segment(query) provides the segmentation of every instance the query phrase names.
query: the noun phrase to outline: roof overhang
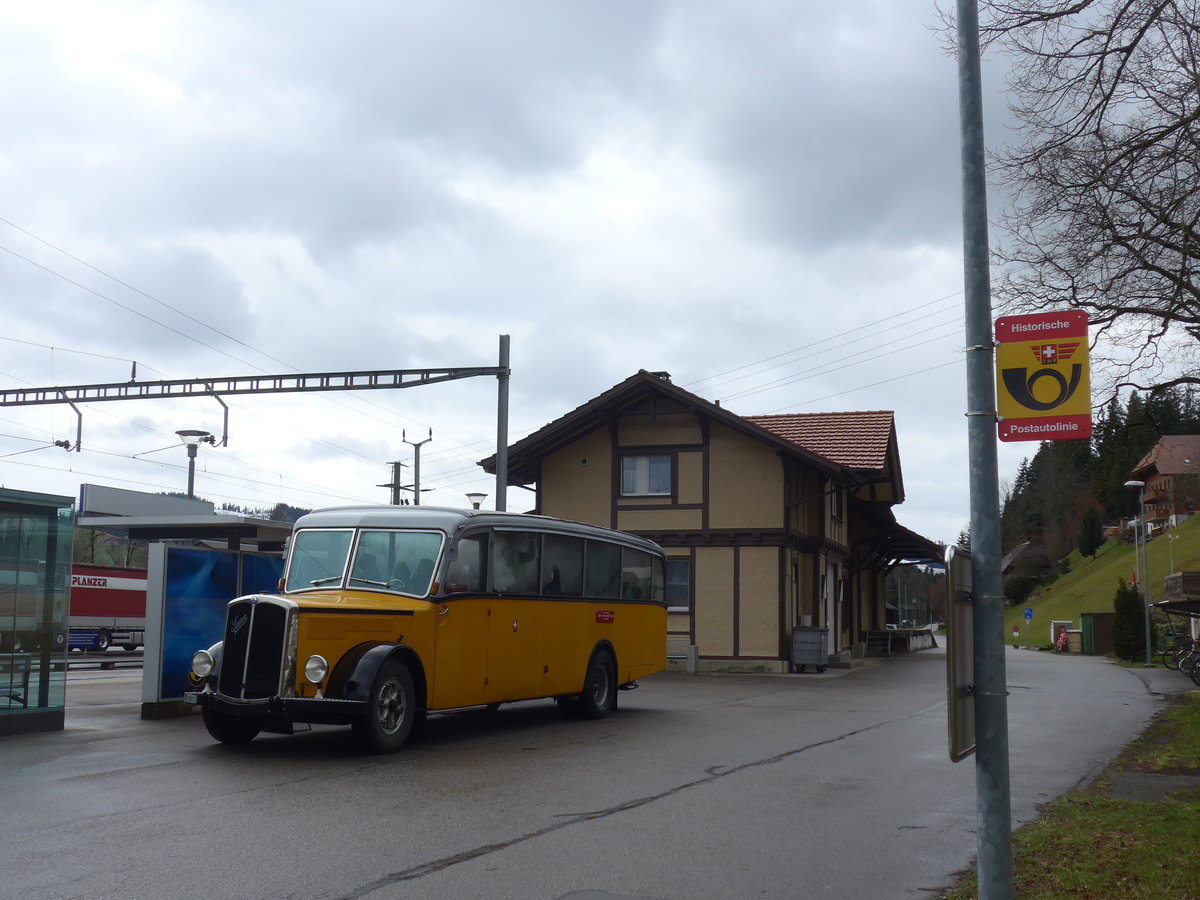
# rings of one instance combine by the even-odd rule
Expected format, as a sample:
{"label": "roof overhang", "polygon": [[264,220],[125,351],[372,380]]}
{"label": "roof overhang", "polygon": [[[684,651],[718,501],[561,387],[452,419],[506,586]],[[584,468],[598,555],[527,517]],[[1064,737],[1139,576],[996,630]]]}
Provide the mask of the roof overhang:
{"label": "roof overhang", "polygon": [[1150,605],[1167,613],[1174,613],[1186,615],[1196,618],[1200,618],[1200,598],[1193,597],[1162,600]]}
{"label": "roof overhang", "polygon": [[[653,402],[657,416],[684,413],[699,414],[761,441],[782,453],[800,460],[828,476],[839,477],[854,485],[860,482],[862,477],[850,469],[794,444],[732,412],[674,385],[659,374],[642,370],[626,380],[508,447],[508,484],[527,485],[536,482],[540,460],[597,428],[610,424],[625,411],[641,403]],[[496,456],[492,455],[478,462],[485,472],[492,474],[496,472]]]}
{"label": "roof overhang", "polygon": [[204,515],[85,516],[76,519],[77,526],[125,532],[130,538],[148,540],[184,540],[189,539],[254,545],[262,552],[276,552],[282,550],[285,541],[294,527],[289,523],[238,515],[209,514]]}
{"label": "roof overhang", "polygon": [[945,547],[899,524],[895,523],[887,533],[880,548],[880,556],[891,565],[913,563],[945,563]]}

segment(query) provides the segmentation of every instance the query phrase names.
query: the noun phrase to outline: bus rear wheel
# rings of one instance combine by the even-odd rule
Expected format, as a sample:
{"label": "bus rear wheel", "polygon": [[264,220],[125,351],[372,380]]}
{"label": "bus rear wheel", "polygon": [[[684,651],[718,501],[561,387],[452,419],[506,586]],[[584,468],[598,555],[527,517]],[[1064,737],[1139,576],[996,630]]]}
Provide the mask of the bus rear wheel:
{"label": "bus rear wheel", "polygon": [[558,699],[560,710],[565,714],[588,719],[601,719],[607,717],[616,707],[617,688],[616,677],[616,666],[610,651],[600,650],[593,654],[587,668],[583,690],[577,699]]}
{"label": "bus rear wheel", "polygon": [[241,744],[251,742],[262,729],[264,722],[262,717],[232,717],[207,707],[202,710],[203,721],[210,735],[219,742],[230,744]]}
{"label": "bus rear wheel", "polygon": [[417,717],[417,710],[413,678],[407,666],[399,660],[391,659],[382,665],[374,680],[369,697],[366,715],[353,723],[353,731],[360,744],[371,753],[382,754],[394,752],[402,747],[408,738]]}

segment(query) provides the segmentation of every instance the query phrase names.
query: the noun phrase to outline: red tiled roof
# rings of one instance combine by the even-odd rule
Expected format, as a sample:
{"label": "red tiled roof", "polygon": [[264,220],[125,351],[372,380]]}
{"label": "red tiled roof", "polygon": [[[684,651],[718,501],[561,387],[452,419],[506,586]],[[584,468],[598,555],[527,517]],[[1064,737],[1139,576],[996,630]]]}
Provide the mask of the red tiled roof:
{"label": "red tiled roof", "polygon": [[1141,473],[1153,467],[1161,475],[1187,475],[1200,473],[1200,435],[1165,435],[1160,437],[1154,446],[1133,469],[1133,473]]}
{"label": "red tiled roof", "polygon": [[792,443],[848,468],[881,470],[886,467],[888,450],[894,431],[894,415],[892,411],[810,413],[777,415],[745,416],[748,421]]}

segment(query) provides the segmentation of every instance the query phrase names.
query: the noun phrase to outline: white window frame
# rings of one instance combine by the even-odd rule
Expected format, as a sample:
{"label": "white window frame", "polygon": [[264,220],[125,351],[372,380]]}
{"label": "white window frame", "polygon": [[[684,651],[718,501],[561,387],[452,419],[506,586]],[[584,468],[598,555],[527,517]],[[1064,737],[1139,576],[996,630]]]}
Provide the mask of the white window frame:
{"label": "white window frame", "polygon": [[[620,475],[620,496],[670,497],[673,493],[672,486],[674,470],[674,457],[670,454],[629,454],[621,456]],[[652,490],[651,477],[652,460],[666,460],[667,480],[666,489],[658,491]],[[626,490],[627,486],[626,478],[627,466],[630,462],[634,463],[632,490]]]}

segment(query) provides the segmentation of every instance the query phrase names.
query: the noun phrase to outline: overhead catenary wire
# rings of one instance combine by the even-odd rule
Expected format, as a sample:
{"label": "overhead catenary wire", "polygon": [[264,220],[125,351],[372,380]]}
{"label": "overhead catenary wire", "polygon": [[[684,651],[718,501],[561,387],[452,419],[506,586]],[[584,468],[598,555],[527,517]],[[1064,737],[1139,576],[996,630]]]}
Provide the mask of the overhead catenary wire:
{"label": "overhead catenary wire", "polygon": [[[7,219],[0,216],[0,221],[9,226],[94,272],[204,328],[292,371],[299,372],[301,369],[207,323],[79,257]],[[196,337],[158,320],[24,255],[0,244],[0,249],[54,276],[118,307],[237,362],[266,374],[266,369],[232,354]],[[372,406],[426,427],[427,424],[392,411],[383,405],[366,398],[354,397],[355,401]],[[350,409],[354,408],[342,399],[320,395],[323,400]],[[386,421],[363,410],[354,411],[382,422]],[[458,442],[452,435],[445,435],[452,446]],[[335,444],[327,444],[337,449],[353,453],[345,448]],[[385,422],[390,426],[395,427],[393,422]]]}
{"label": "overhead catenary wire", "polygon": [[[721,398],[721,402],[729,402],[762,393],[802,381],[834,373],[856,365],[850,361],[869,354],[873,354],[872,359],[880,359],[943,340],[953,335],[949,332],[929,337],[923,340],[897,346],[893,341],[872,346],[843,357],[841,364],[832,366],[819,365],[785,377]],[[958,321],[947,323],[942,327],[952,327],[957,330],[962,324]]]}
{"label": "overhead catenary wire", "polygon": [[[883,326],[894,328],[898,320],[911,313],[960,297],[963,291],[957,291],[905,310],[893,311],[888,316],[868,322],[818,340],[765,357],[713,375],[683,383],[681,387],[690,388],[696,385],[701,385],[719,378],[809,349],[819,346],[833,340],[868,329]],[[729,382],[721,382],[714,385],[708,385],[709,389]]]}
{"label": "overhead catenary wire", "polygon": [[[920,304],[904,310],[895,311],[885,318],[855,326],[842,332],[699,379],[688,382],[683,386],[706,385],[709,390],[757,377],[792,364],[778,361],[806,350],[814,350],[813,356],[831,353],[843,347],[853,346],[873,330],[883,326],[894,328],[897,322],[929,308],[960,296],[962,292],[958,291]],[[460,476],[479,471],[474,451],[491,445],[487,440],[465,442],[448,435],[446,441],[426,458],[425,482],[446,489],[471,482],[455,480]],[[69,259],[203,328],[264,358],[296,371],[296,367],[192,315],[113,275],[7,219],[0,217],[0,221]],[[6,252],[84,291],[112,303],[120,308],[196,343],[211,351],[263,372],[260,367],[210,343],[137,310],[19,253],[1,245]],[[748,386],[724,398],[719,402],[728,402],[763,393],[811,378],[819,377],[848,367],[848,363],[819,371],[819,366],[781,376],[768,383]],[[319,438],[311,437],[306,439],[370,463],[384,465],[381,461],[350,448]],[[355,413],[395,427],[394,420],[388,421],[368,411],[342,403],[344,407]],[[350,399],[375,407],[394,417],[417,421],[364,398],[352,397]],[[443,469],[438,468],[439,463],[445,461],[447,456],[459,457],[469,465]],[[884,384],[941,367],[935,366],[929,368],[876,382],[872,386]],[[935,310],[906,320],[906,326],[938,315],[939,311]],[[864,388],[855,388],[791,405],[803,405]],[[901,348],[897,348],[880,355],[889,355],[930,342],[924,341]],[[23,342],[53,350],[83,353],[87,352]],[[860,336],[831,346],[831,341],[855,335]],[[519,439],[522,432],[514,430],[510,435],[511,439]],[[846,358],[861,356],[870,350],[860,350]],[[90,354],[101,358],[122,359],[98,354]],[[271,473],[283,479],[282,473]],[[335,397],[323,398],[335,402]],[[145,428],[140,423],[130,423]],[[235,460],[231,453],[227,458]],[[250,466],[244,460],[241,465]],[[268,471],[255,466],[260,471]]]}

